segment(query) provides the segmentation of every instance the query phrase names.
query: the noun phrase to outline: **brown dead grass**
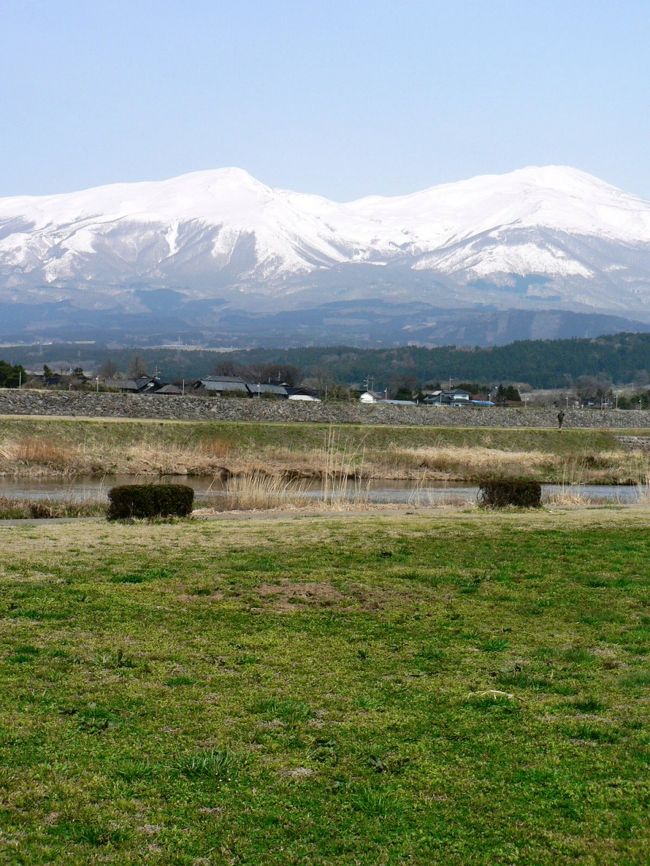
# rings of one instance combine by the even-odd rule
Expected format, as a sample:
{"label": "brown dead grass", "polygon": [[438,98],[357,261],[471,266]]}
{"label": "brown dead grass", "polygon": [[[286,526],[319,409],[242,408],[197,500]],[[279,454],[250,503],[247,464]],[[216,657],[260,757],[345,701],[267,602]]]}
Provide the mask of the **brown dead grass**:
{"label": "brown dead grass", "polygon": [[275,611],[289,612],[310,607],[331,607],[339,604],[345,599],[344,595],[328,583],[308,582],[297,583],[287,581],[277,584],[262,584],[256,588],[256,592],[261,598],[266,600]]}
{"label": "brown dead grass", "polygon": [[225,510],[265,510],[283,507],[304,507],[308,502],[305,496],[306,491],[304,482],[298,480],[269,475],[258,472],[254,472],[231,477],[226,483],[226,492],[223,502]]}
{"label": "brown dead grass", "polygon": [[76,448],[64,448],[48,440],[35,438],[28,438],[3,444],[0,450],[0,463],[4,463],[18,467],[24,465],[41,467],[46,470],[52,470],[58,473],[65,473],[74,468],[77,461],[78,453]]}
{"label": "brown dead grass", "polygon": [[579,492],[567,487],[556,493],[550,495],[544,503],[546,505],[564,507],[581,507],[590,503],[589,498]]}
{"label": "brown dead grass", "polygon": [[209,458],[221,460],[228,457],[232,454],[233,448],[231,443],[225,440],[217,438],[203,440],[199,446],[198,450],[204,454]]}
{"label": "brown dead grass", "polygon": [[428,472],[430,477],[468,476],[481,474],[485,472],[497,472],[501,474],[515,473],[520,474],[553,468],[561,463],[558,457],[540,451],[521,452],[500,450],[482,447],[445,446],[447,447],[426,447],[409,449],[393,447],[383,453],[383,460],[385,465],[411,472]]}
{"label": "brown dead grass", "polygon": [[76,477],[86,475],[116,475],[245,476],[262,475],[295,479],[321,479],[330,491],[334,491],[341,479],[467,480],[487,472],[492,473],[522,475],[569,484],[588,483],[644,483],[650,469],[650,458],[647,452],[626,450],[564,455],[538,451],[510,451],[481,446],[402,447],[394,443],[383,449],[366,450],[352,445],[339,433],[329,433],[320,448],[292,448],[263,445],[256,449],[218,437],[192,442],[172,444],[148,440],[126,444],[95,441],[65,444],[37,436],[0,440],[0,474],[28,477]]}

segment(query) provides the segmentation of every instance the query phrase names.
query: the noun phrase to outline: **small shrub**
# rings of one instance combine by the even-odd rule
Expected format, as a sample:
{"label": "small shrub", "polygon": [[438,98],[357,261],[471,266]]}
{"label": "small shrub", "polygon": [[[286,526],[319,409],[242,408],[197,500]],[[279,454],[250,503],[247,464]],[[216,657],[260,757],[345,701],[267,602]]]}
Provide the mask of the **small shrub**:
{"label": "small shrub", "polygon": [[114,487],[109,491],[109,507],[107,516],[109,520],[122,520],[136,518],[169,517],[174,516],[185,517],[192,513],[194,494],[193,488],[185,485],[171,484],[147,484],[145,485],[126,485]]}
{"label": "small shrub", "polygon": [[501,508],[511,506],[530,508],[541,507],[541,485],[537,481],[522,479],[491,479],[479,481],[478,501],[480,506],[486,508]]}

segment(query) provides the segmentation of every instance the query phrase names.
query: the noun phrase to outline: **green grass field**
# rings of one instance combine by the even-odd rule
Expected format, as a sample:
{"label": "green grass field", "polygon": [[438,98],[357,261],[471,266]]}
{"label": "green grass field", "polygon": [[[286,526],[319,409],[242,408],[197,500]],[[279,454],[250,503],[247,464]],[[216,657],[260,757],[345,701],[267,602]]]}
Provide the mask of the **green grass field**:
{"label": "green grass field", "polygon": [[648,761],[649,509],[522,514],[457,513],[395,517],[343,517],[115,525],[93,520],[67,524],[0,528],[0,864],[279,864],[439,864],[641,866],[650,860]]}
{"label": "green grass field", "polygon": [[[503,428],[441,427],[370,425],[332,425],[305,423],[281,423],[129,420],[123,419],[38,418],[15,416],[0,416],[0,438],[46,438],[61,445],[99,445],[105,448],[123,447],[136,443],[172,446],[193,446],[217,438],[239,449],[253,451],[267,447],[282,447],[306,450],[322,447],[329,430],[333,429],[353,448],[381,449],[393,444],[405,447],[447,446],[470,447],[491,447],[514,451],[537,450],[561,454],[571,454],[589,450],[598,452],[613,450],[617,445],[616,435],[611,430],[577,429]],[[624,434],[650,435],[648,431],[622,430]]]}

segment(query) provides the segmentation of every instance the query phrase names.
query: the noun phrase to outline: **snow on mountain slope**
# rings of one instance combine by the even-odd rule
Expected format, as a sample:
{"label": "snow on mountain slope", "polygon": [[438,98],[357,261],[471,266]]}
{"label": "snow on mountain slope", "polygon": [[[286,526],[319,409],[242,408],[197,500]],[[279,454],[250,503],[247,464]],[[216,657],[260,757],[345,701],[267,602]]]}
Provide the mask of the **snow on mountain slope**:
{"label": "snow on mountain slope", "polygon": [[391,277],[401,297],[411,292],[413,299],[445,304],[454,301],[497,304],[552,303],[565,308],[589,308],[650,314],[650,204],[575,169],[557,166],[524,168],[505,175],[483,176],[398,197],[371,196],[347,203],[268,187],[237,168],[197,172],[164,181],[111,185],[69,194],[0,199],[0,300],[8,300],[28,291],[42,297],[82,297],[93,303],[136,287],[177,289],[198,297],[270,294],[277,299],[319,289],[319,278],[325,271],[340,275],[341,291],[376,292],[375,278],[353,266],[372,264],[389,265],[381,284],[384,297],[391,297]]}
{"label": "snow on mountain slope", "polygon": [[[41,197],[22,197],[0,200],[0,226],[5,225],[0,247],[0,264],[28,271],[42,267],[45,280],[51,282],[75,277],[92,279],[93,259],[101,274],[106,264],[121,267],[126,278],[160,276],[180,256],[185,259],[210,254],[208,270],[217,271],[227,266],[235,252],[253,238],[256,255],[248,261],[250,272],[263,279],[277,270],[307,271],[321,261],[334,262],[343,260],[333,233],[293,202],[290,196],[270,189],[239,168],[191,173],[168,181],[112,185],[70,194]],[[19,230],[11,232],[12,222]]]}
{"label": "snow on mountain slope", "polygon": [[542,226],[577,234],[602,236],[628,241],[650,242],[650,204],[576,169],[560,166],[524,168],[505,175],[482,176],[456,183],[442,185],[401,197],[369,197],[352,203],[347,206],[367,219],[379,220],[396,231],[405,229],[418,235],[431,249],[488,231],[515,226],[522,227]]}

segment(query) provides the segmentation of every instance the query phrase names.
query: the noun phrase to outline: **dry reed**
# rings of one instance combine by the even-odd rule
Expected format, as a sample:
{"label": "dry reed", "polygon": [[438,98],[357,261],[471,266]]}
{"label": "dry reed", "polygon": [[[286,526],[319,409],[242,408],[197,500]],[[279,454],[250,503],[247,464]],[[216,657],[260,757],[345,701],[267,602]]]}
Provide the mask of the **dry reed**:
{"label": "dry reed", "polygon": [[59,472],[64,472],[75,464],[76,448],[64,448],[47,440],[35,438],[28,438],[5,444],[1,456],[8,462],[18,465],[22,464],[39,466]]}
{"label": "dry reed", "polygon": [[646,505],[650,504],[650,473],[646,473],[637,483],[636,487],[637,497],[636,503]]}
{"label": "dry reed", "polygon": [[581,506],[589,503],[590,499],[586,495],[575,490],[572,490],[570,486],[563,486],[561,490],[548,496],[545,500],[545,504],[562,507]]}
{"label": "dry reed", "polygon": [[90,441],[71,444],[38,437],[0,440],[0,474],[28,477],[68,477],[109,474],[140,475],[179,475],[200,476],[256,474],[324,479],[327,500],[336,501],[350,498],[364,499],[364,478],[418,479],[422,476],[432,480],[467,480],[484,474],[519,475],[563,483],[633,483],[650,472],[650,455],[641,451],[582,452],[565,455],[534,451],[509,451],[480,446],[404,447],[394,444],[366,451],[361,440],[344,440],[339,432],[330,429],[321,448],[260,446],[247,442],[232,442],[222,437],[207,438],[198,442],[182,441],[171,443],[159,440],[154,436],[135,442]]}
{"label": "dry reed", "polygon": [[357,507],[367,504],[369,491],[369,480],[364,478],[364,452],[350,447],[349,442],[344,442],[341,447],[336,432],[331,427],[327,434],[325,446],[325,463],[322,475],[323,483],[323,491],[320,503],[329,509],[336,510],[341,510],[352,507]]}
{"label": "dry reed", "polygon": [[266,475],[259,473],[253,473],[232,477],[225,484],[225,495],[221,501],[224,510],[264,510],[303,506],[307,504],[305,483],[294,479],[284,479],[280,477]]}
{"label": "dry reed", "polygon": [[37,499],[31,500],[6,497],[0,497],[0,519],[34,519],[73,518],[105,515],[107,507],[106,503],[98,500],[58,499]]}
{"label": "dry reed", "polygon": [[198,447],[199,452],[204,454],[210,458],[224,459],[230,456],[233,450],[231,443],[225,440],[216,438],[201,441]]}
{"label": "dry reed", "polygon": [[542,470],[547,470],[558,465],[558,458],[542,452],[514,452],[482,447],[456,446],[409,448],[400,448],[392,445],[381,455],[372,455],[391,467],[422,474],[426,477],[452,476],[466,478],[483,474],[487,472],[504,474],[529,474]]}

